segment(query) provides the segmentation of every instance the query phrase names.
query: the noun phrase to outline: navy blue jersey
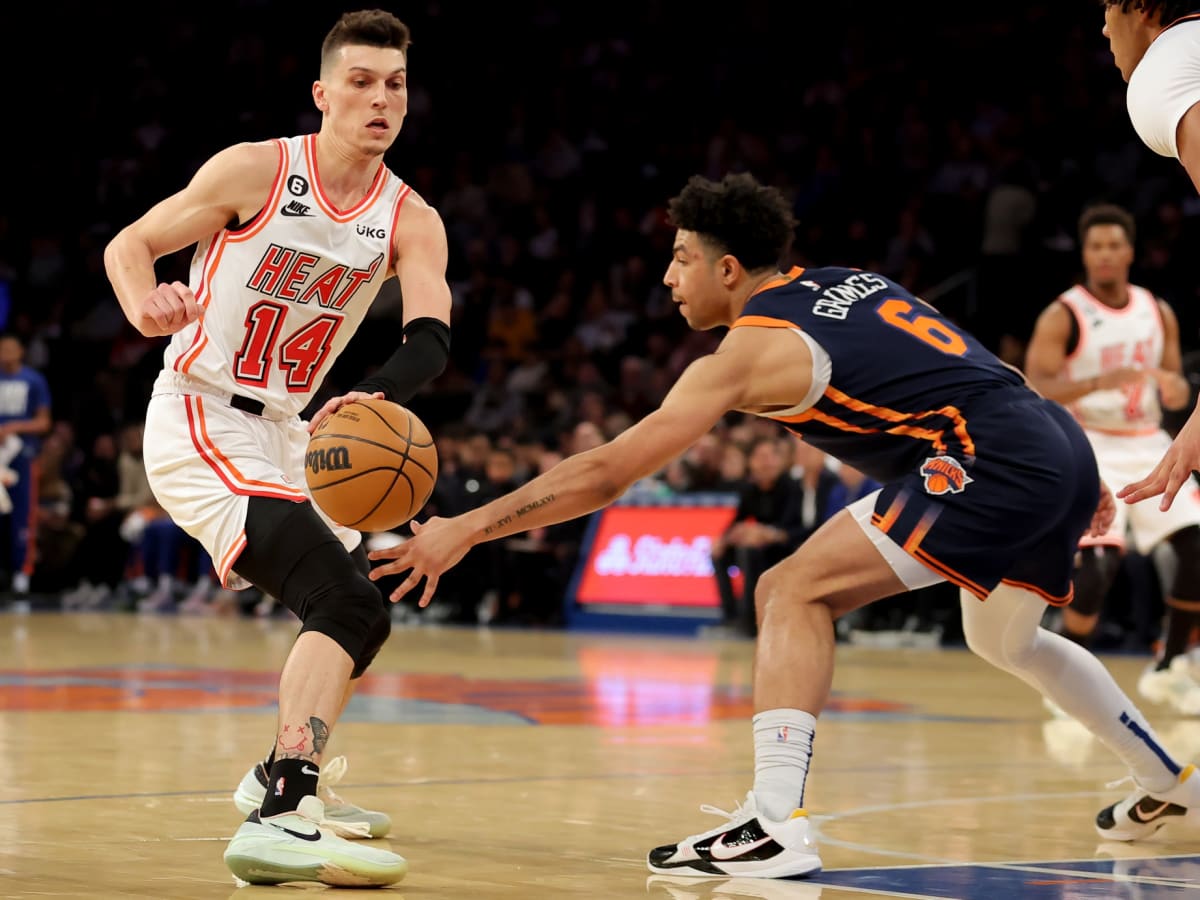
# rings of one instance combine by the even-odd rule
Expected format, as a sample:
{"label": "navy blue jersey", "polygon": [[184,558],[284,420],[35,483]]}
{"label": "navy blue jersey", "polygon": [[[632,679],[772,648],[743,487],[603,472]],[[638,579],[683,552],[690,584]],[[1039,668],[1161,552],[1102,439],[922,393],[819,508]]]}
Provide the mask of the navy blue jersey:
{"label": "navy blue jersey", "polygon": [[944,454],[963,461],[981,452],[971,429],[971,415],[982,397],[996,398],[997,392],[1033,395],[1020,376],[972,337],[896,282],[877,274],[853,269],[829,267],[805,270],[797,268],[753,295],[733,327],[748,325],[799,328],[827,352],[832,362],[830,385],[812,408],[800,414],[776,419],[810,443],[881,482],[893,481],[927,457]]}

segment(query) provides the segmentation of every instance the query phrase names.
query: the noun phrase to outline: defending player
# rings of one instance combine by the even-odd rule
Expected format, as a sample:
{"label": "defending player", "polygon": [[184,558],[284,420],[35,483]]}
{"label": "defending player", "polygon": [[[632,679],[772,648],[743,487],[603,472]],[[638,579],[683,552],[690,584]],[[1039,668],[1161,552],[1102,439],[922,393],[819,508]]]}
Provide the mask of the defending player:
{"label": "defending player", "polygon": [[[447,240],[440,216],[382,163],[407,114],[407,27],[388,12],[372,10],[344,14],[325,38],[313,99],[323,118],[319,134],[228,147],[207,161],[183,190],[159,203],[115,237],[104,256],[109,277],[127,317],[147,336],[172,335],[147,411],[145,459],[152,488],[164,509],[208,550],[225,587],[255,586],[286,604],[304,623],[280,677],[278,731],[270,756],[244,777],[235,799],[250,814],[227,848],[224,859],[237,877],[259,883],[307,880],[338,884],[389,884],[403,877],[407,863],[394,853],[353,843],[333,834],[362,837],[386,832],[388,817],[346,803],[325,789],[318,798],[319,767],[332,729],[354,687],[390,633],[389,609],[371,580],[359,533],[334,525],[308,501],[303,465],[309,431],[298,417],[355,331],[385,279],[398,276],[404,299],[404,342],[376,375],[319,409],[308,429],[347,402],[371,395],[403,403],[444,368],[449,344],[450,291],[446,282]],[[154,260],[196,243],[190,285],[156,283]]]}
{"label": "defending player", "polygon": [[1108,839],[1139,838],[1200,804],[1200,779],[1174,761],[1101,663],[1083,648],[1039,627],[1046,604],[1069,601],[1073,559],[1081,533],[1107,527],[1113,512],[1084,433],[1062,406],[1043,398],[975,340],[895,282],[874,273],[842,268],[777,270],[794,224],[786,199],[747,175],[729,175],[719,184],[695,177],[669,207],[678,234],[664,280],[692,329],[732,326],[716,351],[689,365],[660,408],[607,444],[569,458],[517,490],[465,515],[418,524],[413,540],[370,556],[394,561],[374,568],[372,578],[408,571],[394,598],[426,581],[421,602],[430,600],[440,575],[477,543],[585,514],[612,501],[639,478],[656,471],[711,429],[731,409],[767,416],[885,485],[831,518],[792,555],[763,574],[755,592],[760,624],[755,667],[755,781],[744,802],[717,828],[650,851],[648,865],[655,872],[685,875],[782,877],[809,874],[821,866],[803,800],[817,717],[828,697],[833,671],[835,618],[876,600],[947,579],[961,588],[965,638],[973,651],[1049,696],[1103,740],[1132,770],[1136,791],[1098,814],[1097,829]]}

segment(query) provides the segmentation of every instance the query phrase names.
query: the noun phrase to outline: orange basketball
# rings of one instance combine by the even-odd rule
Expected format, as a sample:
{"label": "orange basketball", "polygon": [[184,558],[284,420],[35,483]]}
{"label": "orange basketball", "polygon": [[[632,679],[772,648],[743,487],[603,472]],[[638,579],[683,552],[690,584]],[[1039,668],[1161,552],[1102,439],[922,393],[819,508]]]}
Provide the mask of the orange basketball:
{"label": "orange basketball", "polygon": [[347,404],[323,421],[310,438],[305,461],[306,480],[315,502],[336,523],[362,531],[387,531],[408,522],[428,502],[438,473],[437,451],[428,429],[414,414],[399,404],[379,399],[367,399]]}

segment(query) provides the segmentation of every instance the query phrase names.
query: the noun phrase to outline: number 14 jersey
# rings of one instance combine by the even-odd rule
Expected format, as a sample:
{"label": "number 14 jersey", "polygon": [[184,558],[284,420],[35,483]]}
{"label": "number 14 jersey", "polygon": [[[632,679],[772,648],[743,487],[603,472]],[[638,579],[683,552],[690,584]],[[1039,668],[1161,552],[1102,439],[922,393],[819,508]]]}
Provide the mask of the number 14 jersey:
{"label": "number 14 jersey", "polygon": [[164,371],[160,379],[176,387],[192,385],[226,394],[237,394],[261,401],[270,417],[292,416],[302,411],[357,328],[392,268],[393,235],[399,210],[410,189],[382,163],[367,194],[352,209],[338,210],[326,197],[316,165],[316,135],[275,140],[280,165],[266,205],[251,221],[235,228],[225,228],[198,244],[191,265],[190,286],[203,310],[201,319],[174,335],[164,354]]}

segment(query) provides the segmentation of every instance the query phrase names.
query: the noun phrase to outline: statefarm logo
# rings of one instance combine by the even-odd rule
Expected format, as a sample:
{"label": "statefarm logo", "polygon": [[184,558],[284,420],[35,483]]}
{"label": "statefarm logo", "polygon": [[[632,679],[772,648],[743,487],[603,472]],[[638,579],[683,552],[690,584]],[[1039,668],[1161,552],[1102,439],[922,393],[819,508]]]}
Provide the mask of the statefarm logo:
{"label": "statefarm logo", "polygon": [[711,556],[713,539],[708,536],[697,536],[687,540],[680,537],[665,539],[656,535],[641,535],[635,541],[626,533],[613,534],[593,558],[593,570],[601,576],[631,576],[712,577],[714,573]]}
{"label": "statefarm logo", "polygon": [[967,474],[963,466],[955,458],[948,456],[939,456],[926,459],[919,472],[924,478],[924,487],[927,493],[934,495],[941,495],[963,492],[965,486],[973,481]]}

